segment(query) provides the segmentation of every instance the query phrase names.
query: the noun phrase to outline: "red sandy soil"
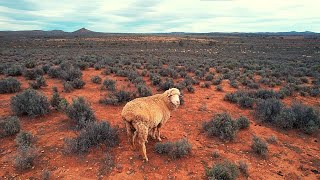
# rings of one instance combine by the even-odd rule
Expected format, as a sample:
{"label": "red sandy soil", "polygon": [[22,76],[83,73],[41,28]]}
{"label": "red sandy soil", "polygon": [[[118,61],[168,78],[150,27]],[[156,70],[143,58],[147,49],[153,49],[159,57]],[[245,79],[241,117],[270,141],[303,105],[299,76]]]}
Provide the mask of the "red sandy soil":
{"label": "red sandy soil", "polygon": [[[64,153],[64,138],[77,136],[78,131],[72,130],[70,121],[65,114],[53,110],[47,115],[35,118],[25,117],[20,117],[22,130],[31,132],[36,138],[35,146],[37,147],[39,154],[32,169],[21,172],[16,171],[12,164],[17,152],[13,136],[0,139],[0,179],[12,178],[19,179],[25,179],[32,178],[41,179],[44,170],[49,170],[53,179],[159,179],[205,179],[205,168],[225,159],[228,159],[236,163],[240,160],[244,160],[249,166],[249,179],[320,179],[320,175],[312,172],[311,170],[320,170],[320,157],[319,135],[309,136],[295,130],[291,131],[283,131],[264,124],[260,124],[255,121],[252,110],[245,110],[223,100],[224,94],[237,90],[230,87],[228,81],[223,81],[223,92],[216,91],[214,86],[208,89],[195,86],[195,94],[185,92],[185,104],[173,113],[171,118],[162,129],[163,141],[172,141],[182,138],[187,138],[192,145],[192,154],[182,159],[172,160],[167,156],[154,153],[155,140],[150,140],[147,145],[148,163],[144,162],[138,151],[133,151],[128,143],[120,115],[123,106],[110,106],[99,104],[99,99],[109,92],[100,89],[100,85],[90,82],[91,76],[98,75],[104,79],[107,77],[117,80],[117,88],[127,87],[129,83],[123,78],[112,75],[105,76],[99,71],[88,69],[83,72],[83,78],[86,83],[85,88],[68,93],[62,92],[63,87],[60,80],[50,78],[46,76],[48,87],[40,89],[49,99],[52,94],[52,87],[57,86],[62,97],[66,98],[70,102],[73,97],[82,96],[90,102],[96,116],[100,120],[108,120],[112,125],[120,127],[120,144],[108,152],[114,157],[115,167],[104,175],[100,175],[103,162],[107,149],[102,146],[92,148],[87,155],[72,155]],[[209,138],[201,130],[202,123],[209,120],[214,115],[225,111],[229,112],[234,119],[242,115],[248,117],[251,122],[250,129],[239,131],[236,140],[232,142],[225,142],[215,138]],[[268,139],[272,134],[278,138],[278,144],[269,144],[269,155],[265,158],[259,157],[251,151],[250,147],[253,134]],[[9,98],[16,94],[0,94],[0,116],[11,115]],[[297,99],[314,106],[318,106],[319,99],[309,97],[305,98],[299,97]],[[26,89],[29,83],[22,77],[17,77],[22,83],[22,89]],[[212,158],[213,150],[219,150],[220,158]],[[199,106],[208,107],[203,111],[199,110]],[[240,175],[240,179],[246,179],[245,175]],[[286,99],[285,103],[290,103],[291,99]],[[153,93],[158,93],[153,86]],[[146,82],[150,86],[150,81]]]}

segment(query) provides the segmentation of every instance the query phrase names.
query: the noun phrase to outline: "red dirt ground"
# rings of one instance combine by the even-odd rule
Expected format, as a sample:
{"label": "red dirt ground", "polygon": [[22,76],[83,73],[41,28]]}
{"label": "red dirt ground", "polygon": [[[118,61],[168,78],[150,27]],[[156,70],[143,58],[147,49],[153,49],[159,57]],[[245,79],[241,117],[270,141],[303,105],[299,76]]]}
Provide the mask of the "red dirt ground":
{"label": "red dirt ground", "polygon": [[[195,86],[195,93],[185,93],[185,104],[173,113],[171,118],[162,129],[163,141],[173,141],[185,137],[192,145],[192,154],[184,158],[176,160],[155,153],[153,149],[156,141],[150,140],[147,145],[148,163],[143,162],[138,151],[133,151],[128,143],[120,116],[123,105],[119,106],[110,106],[99,104],[98,100],[108,92],[100,89],[100,85],[90,82],[91,76],[98,75],[103,78],[112,78],[117,80],[117,88],[127,87],[128,82],[123,78],[112,75],[105,76],[99,71],[88,69],[83,72],[83,78],[86,83],[85,88],[68,93],[60,92],[63,88],[60,80],[50,78],[46,76],[48,86],[40,90],[50,99],[52,92],[52,87],[57,86],[62,97],[66,98],[70,102],[73,97],[82,96],[90,102],[96,116],[100,120],[108,120],[112,125],[120,127],[120,145],[110,150],[110,154],[114,156],[115,166],[107,175],[100,175],[103,159],[107,151],[105,147],[100,146],[92,149],[85,156],[64,154],[64,138],[76,136],[78,132],[71,129],[70,122],[65,114],[53,110],[47,115],[35,118],[20,117],[22,130],[29,131],[37,138],[35,143],[40,155],[36,160],[35,165],[32,169],[22,172],[16,171],[13,166],[13,161],[16,154],[16,149],[14,140],[15,136],[1,138],[0,157],[0,179],[12,178],[19,179],[41,179],[44,170],[50,170],[52,179],[165,179],[205,179],[205,167],[210,166],[217,162],[227,159],[236,162],[243,159],[249,166],[249,179],[320,179],[319,174],[314,174],[311,170],[320,170],[320,157],[319,135],[309,136],[297,131],[283,131],[255,121],[252,110],[245,110],[223,100],[224,94],[237,90],[230,87],[228,82],[223,81],[223,92],[216,91],[214,85],[209,89]],[[224,142],[216,138],[208,138],[201,130],[202,122],[208,121],[214,114],[228,111],[234,119],[242,115],[248,117],[251,122],[250,129],[239,131],[235,142]],[[269,145],[269,154],[266,158],[262,158],[252,153],[250,147],[253,134],[265,138],[275,135],[279,143]],[[10,97],[15,94],[2,94],[0,99],[0,116],[11,115],[10,106]],[[307,97],[308,98],[297,97],[297,99],[314,106],[318,106],[319,99]],[[26,89],[29,85],[23,77],[17,77],[22,84],[22,89]],[[219,150],[220,158],[212,158],[213,150]],[[207,110],[202,111],[198,109],[206,104]],[[285,103],[290,103],[292,99],[286,99]],[[247,179],[242,174],[239,179]],[[152,92],[157,93],[154,87]],[[149,87],[151,82],[147,81]]]}

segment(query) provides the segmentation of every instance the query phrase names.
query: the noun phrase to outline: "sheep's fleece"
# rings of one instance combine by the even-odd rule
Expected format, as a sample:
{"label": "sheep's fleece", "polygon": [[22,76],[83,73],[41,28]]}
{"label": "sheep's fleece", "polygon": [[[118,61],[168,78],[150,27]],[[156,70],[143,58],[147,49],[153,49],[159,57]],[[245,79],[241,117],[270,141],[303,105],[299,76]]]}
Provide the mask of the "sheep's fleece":
{"label": "sheep's fleece", "polygon": [[121,115],[126,127],[128,137],[130,142],[132,140],[133,147],[135,147],[135,138],[141,147],[141,152],[145,160],[148,161],[145,144],[147,141],[148,134],[150,133],[153,138],[161,141],[160,134],[160,129],[163,124],[165,124],[170,117],[170,112],[178,108],[180,104],[179,95],[180,97],[180,92],[177,88],[172,88],[161,94],[157,94],[152,96],[134,99],[126,104],[123,109]]}

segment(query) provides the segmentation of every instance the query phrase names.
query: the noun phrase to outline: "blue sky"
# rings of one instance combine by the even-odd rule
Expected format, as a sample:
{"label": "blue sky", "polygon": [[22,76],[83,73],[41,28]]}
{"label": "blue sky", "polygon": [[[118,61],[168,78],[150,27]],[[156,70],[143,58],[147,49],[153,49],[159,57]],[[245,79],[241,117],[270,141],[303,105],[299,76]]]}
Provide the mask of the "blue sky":
{"label": "blue sky", "polygon": [[319,0],[272,0],[265,1],[257,0],[115,0],[96,1],[84,0],[0,0],[0,30],[55,30],[74,31],[83,27],[94,31],[105,32],[134,32],[138,33],[153,32],[269,32],[292,31],[311,31],[320,32],[320,4]]}

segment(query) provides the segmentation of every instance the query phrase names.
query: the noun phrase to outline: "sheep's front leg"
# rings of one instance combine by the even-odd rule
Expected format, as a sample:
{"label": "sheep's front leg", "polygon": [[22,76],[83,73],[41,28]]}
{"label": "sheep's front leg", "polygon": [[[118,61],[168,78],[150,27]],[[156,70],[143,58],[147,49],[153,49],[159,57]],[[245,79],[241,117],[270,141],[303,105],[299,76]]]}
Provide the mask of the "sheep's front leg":
{"label": "sheep's front leg", "polygon": [[160,128],[157,128],[157,137],[158,141],[162,141],[161,137],[160,136]]}
{"label": "sheep's front leg", "polygon": [[157,128],[155,127],[156,128],[152,128],[152,132],[151,135],[153,139],[156,139]]}
{"label": "sheep's front leg", "polygon": [[158,141],[162,141],[161,137],[160,136],[160,129],[162,125],[161,122],[156,128],[155,132],[156,131],[157,132],[156,136],[158,140]]}

